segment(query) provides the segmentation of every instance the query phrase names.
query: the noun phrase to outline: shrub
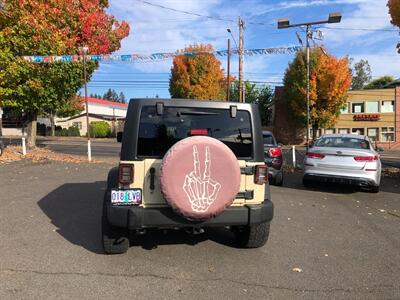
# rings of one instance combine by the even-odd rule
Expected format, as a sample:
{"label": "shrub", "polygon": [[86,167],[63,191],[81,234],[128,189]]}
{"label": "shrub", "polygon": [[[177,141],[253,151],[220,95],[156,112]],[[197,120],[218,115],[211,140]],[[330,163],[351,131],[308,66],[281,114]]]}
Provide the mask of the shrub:
{"label": "shrub", "polygon": [[90,122],[90,135],[91,137],[100,138],[110,137],[111,135],[111,128],[109,124],[107,122],[103,121],[92,121],[94,122]]}
{"label": "shrub", "polygon": [[68,136],[80,136],[80,132],[78,127],[74,126],[72,126],[68,128]]}
{"label": "shrub", "polygon": [[38,123],[37,126],[37,135],[44,136],[48,135],[47,134],[46,125],[41,123]]}
{"label": "shrub", "polygon": [[79,128],[78,128],[75,126],[71,126],[67,129],[68,128],[56,128],[55,135],[58,136],[80,136],[80,133]]}

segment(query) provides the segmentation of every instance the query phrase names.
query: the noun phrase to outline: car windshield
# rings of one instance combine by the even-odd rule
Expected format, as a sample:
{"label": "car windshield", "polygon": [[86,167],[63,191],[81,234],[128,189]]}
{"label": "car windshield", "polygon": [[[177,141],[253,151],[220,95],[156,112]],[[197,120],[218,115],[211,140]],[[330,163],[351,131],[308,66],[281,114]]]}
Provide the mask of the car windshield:
{"label": "car windshield", "polygon": [[364,149],[370,149],[370,143],[366,140],[358,138],[346,137],[322,137],[315,142],[314,146],[317,147],[332,147],[343,148]]}
{"label": "car windshield", "polygon": [[138,141],[138,156],[162,157],[176,142],[187,137],[195,135],[206,135],[218,139],[230,148],[237,157],[242,158],[251,158],[253,145],[250,117],[249,111],[238,110],[235,118],[230,117],[230,109],[190,108],[164,107],[162,115],[157,115],[155,106],[144,106],[141,111]]}
{"label": "car windshield", "polygon": [[273,136],[269,134],[264,134],[263,137],[263,144],[266,145],[275,145],[275,142]]}

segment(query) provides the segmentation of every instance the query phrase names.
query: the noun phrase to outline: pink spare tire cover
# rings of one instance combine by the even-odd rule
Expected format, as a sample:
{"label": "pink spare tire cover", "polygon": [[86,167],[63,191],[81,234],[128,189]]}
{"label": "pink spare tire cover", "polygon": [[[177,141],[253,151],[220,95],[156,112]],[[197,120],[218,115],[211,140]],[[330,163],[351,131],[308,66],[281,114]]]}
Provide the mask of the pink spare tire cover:
{"label": "pink spare tire cover", "polygon": [[225,208],[232,204],[240,188],[240,167],[237,159],[231,150],[223,143],[216,139],[205,136],[196,136],[183,139],[174,145],[164,156],[160,172],[161,190],[166,200],[170,206],[188,219],[201,220],[212,218],[223,212]]}

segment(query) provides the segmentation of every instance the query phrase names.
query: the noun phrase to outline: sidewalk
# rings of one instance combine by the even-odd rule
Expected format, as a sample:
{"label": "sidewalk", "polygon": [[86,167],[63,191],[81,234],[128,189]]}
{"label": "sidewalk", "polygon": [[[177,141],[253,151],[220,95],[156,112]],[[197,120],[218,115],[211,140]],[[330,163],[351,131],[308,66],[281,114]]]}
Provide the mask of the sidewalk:
{"label": "sidewalk", "polygon": [[[53,136],[37,136],[37,141],[86,141],[88,137],[75,137],[57,136],[51,137]],[[1,136],[0,139],[3,140],[3,141],[5,145],[14,144],[21,144],[21,136]],[[116,142],[116,138],[92,138],[91,136],[91,140],[93,141],[112,142]]]}

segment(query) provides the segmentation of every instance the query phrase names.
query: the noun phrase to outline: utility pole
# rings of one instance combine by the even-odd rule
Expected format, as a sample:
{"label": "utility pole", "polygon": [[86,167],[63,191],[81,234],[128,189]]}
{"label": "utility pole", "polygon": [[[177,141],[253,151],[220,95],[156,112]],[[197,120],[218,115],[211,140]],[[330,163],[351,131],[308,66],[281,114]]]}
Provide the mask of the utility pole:
{"label": "utility pole", "polygon": [[239,29],[239,102],[243,103],[244,101],[244,93],[243,74],[243,57],[244,53],[243,48],[243,35],[244,23],[240,16],[239,17],[238,21]]}
{"label": "utility pole", "polygon": [[91,147],[90,132],[89,115],[88,108],[89,110],[88,104],[87,85],[87,79],[86,60],[86,56],[88,51],[88,47],[81,47],[81,50],[83,54],[84,75],[85,89],[85,99],[86,115],[87,135],[87,146],[88,160],[90,163],[91,159]]}
{"label": "utility pole", "polygon": [[226,101],[229,102],[230,100],[230,39],[228,39],[228,50],[227,67],[227,86],[226,97]]}

